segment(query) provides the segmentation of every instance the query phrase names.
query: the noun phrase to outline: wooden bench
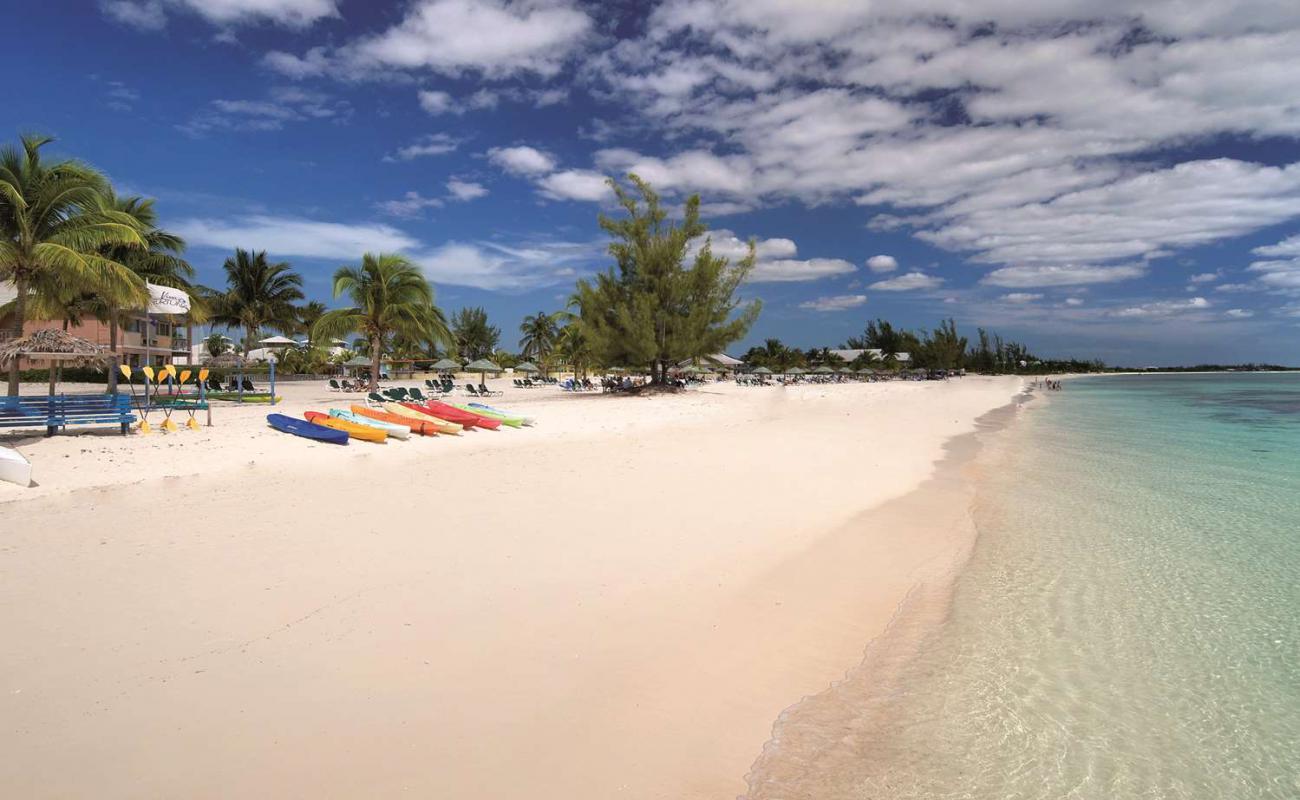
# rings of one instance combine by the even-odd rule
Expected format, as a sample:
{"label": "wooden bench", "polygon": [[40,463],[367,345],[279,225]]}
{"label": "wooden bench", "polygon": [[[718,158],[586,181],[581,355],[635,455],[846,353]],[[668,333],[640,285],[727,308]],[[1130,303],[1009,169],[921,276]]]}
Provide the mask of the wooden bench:
{"label": "wooden bench", "polygon": [[69,425],[87,425],[110,424],[120,425],[122,434],[128,433],[130,424],[137,419],[131,411],[130,397],[122,394],[62,395],[51,396],[25,396],[0,398],[0,427],[46,427],[48,436],[52,436],[56,431]]}

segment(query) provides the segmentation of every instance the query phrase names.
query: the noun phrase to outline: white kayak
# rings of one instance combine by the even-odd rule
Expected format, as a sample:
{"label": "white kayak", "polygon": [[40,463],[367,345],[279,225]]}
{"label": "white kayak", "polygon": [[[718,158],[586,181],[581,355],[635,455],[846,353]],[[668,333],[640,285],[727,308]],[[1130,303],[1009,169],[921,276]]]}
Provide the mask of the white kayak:
{"label": "white kayak", "polygon": [[0,480],[14,483],[27,488],[31,481],[31,464],[24,456],[15,450],[0,445]]}
{"label": "white kayak", "polygon": [[382,421],[356,414],[350,411],[339,409],[330,409],[330,416],[356,424],[377,428],[384,431],[391,437],[404,440],[409,438],[411,432],[409,426],[399,425]]}

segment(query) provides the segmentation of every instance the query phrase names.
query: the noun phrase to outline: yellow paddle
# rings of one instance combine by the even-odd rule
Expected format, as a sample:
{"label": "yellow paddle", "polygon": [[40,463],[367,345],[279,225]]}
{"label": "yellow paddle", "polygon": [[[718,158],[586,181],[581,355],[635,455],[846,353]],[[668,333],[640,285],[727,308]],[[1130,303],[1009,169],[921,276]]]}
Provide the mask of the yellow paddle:
{"label": "yellow paddle", "polygon": [[[174,364],[167,364],[159,370],[157,378],[158,387],[155,391],[155,398],[160,390],[162,382],[167,379],[175,380],[176,376],[176,370]],[[161,426],[165,431],[172,432],[177,432],[178,428],[175,423],[171,420],[171,413],[174,408],[170,402],[163,407],[165,419]],[[169,389],[169,401],[174,400],[170,395]]]}
{"label": "yellow paddle", "polygon": [[[144,403],[141,405],[137,400],[137,409],[140,415],[139,431],[143,434],[149,434],[152,429],[148,421],[149,403],[149,388],[153,378],[153,369],[149,366],[145,366],[140,369],[146,379],[144,386]],[[123,365],[122,369],[130,376],[129,367]],[[132,392],[134,397],[134,386],[132,381]]]}

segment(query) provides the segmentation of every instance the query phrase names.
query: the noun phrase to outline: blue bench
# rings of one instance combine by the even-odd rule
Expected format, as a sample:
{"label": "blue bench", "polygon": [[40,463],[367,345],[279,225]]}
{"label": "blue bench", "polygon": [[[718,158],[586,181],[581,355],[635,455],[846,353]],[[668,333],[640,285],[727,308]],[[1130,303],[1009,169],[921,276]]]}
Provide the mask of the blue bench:
{"label": "blue bench", "polygon": [[72,425],[120,424],[122,434],[126,434],[136,418],[131,411],[131,401],[129,396],[121,394],[62,395],[0,397],[0,428],[17,427],[46,427],[48,436],[52,436],[57,430]]}

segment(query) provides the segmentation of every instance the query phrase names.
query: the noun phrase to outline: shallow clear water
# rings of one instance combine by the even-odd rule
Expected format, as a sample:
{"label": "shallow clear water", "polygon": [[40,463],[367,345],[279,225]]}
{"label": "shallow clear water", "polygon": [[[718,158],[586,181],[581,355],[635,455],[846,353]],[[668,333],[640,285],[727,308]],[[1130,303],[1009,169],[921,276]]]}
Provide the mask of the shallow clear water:
{"label": "shallow clear water", "polygon": [[797,754],[800,778],[753,792],[755,797],[1040,799],[1045,798],[1239,799],[1300,798],[1300,375],[1112,376],[1076,380],[1024,412],[989,456],[975,516],[981,539],[956,584],[948,618],[922,639],[918,654],[856,703],[855,713],[833,717],[838,728],[814,750]]}

